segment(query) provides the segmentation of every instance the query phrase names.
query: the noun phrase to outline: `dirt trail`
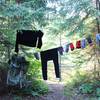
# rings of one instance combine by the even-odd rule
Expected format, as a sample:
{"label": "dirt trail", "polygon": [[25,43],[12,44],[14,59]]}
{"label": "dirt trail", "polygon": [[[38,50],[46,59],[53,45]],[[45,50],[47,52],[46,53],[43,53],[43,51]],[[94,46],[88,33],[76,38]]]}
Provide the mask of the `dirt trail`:
{"label": "dirt trail", "polygon": [[56,83],[52,82],[47,82],[48,84],[49,89],[49,93],[41,97],[40,96],[40,100],[67,100],[67,98],[64,94],[64,84],[59,82],[54,82]]}

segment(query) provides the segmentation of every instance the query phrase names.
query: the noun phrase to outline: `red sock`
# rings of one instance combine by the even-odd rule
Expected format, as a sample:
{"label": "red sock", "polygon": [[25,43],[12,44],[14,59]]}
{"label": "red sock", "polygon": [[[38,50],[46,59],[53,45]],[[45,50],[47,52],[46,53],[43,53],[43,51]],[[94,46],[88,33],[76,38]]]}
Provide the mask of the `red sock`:
{"label": "red sock", "polygon": [[70,43],[71,52],[72,51],[74,50],[74,46],[73,43]]}
{"label": "red sock", "polygon": [[79,39],[76,43],[76,48],[81,48],[81,41]]}

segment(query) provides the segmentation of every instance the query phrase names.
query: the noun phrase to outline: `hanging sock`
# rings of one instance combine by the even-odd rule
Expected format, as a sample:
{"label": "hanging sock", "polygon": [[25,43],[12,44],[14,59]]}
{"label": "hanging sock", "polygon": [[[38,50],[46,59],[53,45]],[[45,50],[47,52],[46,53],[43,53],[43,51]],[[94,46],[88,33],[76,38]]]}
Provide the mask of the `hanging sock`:
{"label": "hanging sock", "polygon": [[81,48],[83,48],[83,50],[86,46],[86,39],[82,39],[81,42]]}
{"label": "hanging sock", "polygon": [[70,43],[66,45],[65,48],[65,52],[68,52],[69,50]]}
{"label": "hanging sock", "polygon": [[88,36],[87,39],[87,41],[90,45],[91,47],[93,44],[92,40],[90,36]]}
{"label": "hanging sock", "polygon": [[63,54],[64,51],[62,46],[60,47],[58,47],[58,51],[60,55],[64,55]]}
{"label": "hanging sock", "polygon": [[72,52],[74,50],[74,46],[73,43],[70,43],[70,48]]}
{"label": "hanging sock", "polygon": [[98,34],[96,34],[96,42],[100,47],[100,33]]}
{"label": "hanging sock", "polygon": [[81,41],[79,40],[77,41],[76,42],[76,47],[77,49],[81,48]]}

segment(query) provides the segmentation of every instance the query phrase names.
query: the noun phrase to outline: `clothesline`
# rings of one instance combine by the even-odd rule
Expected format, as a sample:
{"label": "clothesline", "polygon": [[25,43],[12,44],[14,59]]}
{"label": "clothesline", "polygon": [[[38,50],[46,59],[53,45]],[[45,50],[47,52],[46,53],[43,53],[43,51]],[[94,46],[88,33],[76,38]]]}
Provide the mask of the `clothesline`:
{"label": "clothesline", "polygon": [[[18,52],[19,50],[18,49],[18,45],[21,44],[28,46],[40,48],[41,50],[42,45],[42,38],[44,34],[42,31],[38,30],[37,31],[31,30],[21,30],[17,31],[16,39],[15,52],[19,53]],[[76,41],[76,48],[79,48],[77,49],[81,48],[85,48],[87,43],[88,42],[91,47],[93,44],[93,42],[91,36],[88,36],[88,37],[81,40]],[[72,42],[70,43],[65,43],[62,47],[61,45],[58,47],[56,47],[62,56],[62,51],[68,52],[69,50],[69,46],[72,52],[75,48],[75,47]],[[96,43],[99,44],[100,47],[100,34],[96,34]],[[46,51],[45,49],[44,51]],[[43,51],[39,51],[41,52]]]}
{"label": "clothesline", "polygon": [[[89,36],[85,39],[84,39],[76,41],[76,48],[72,42],[67,44],[67,42],[65,45],[50,49],[43,51],[41,51],[33,54],[35,55],[33,56],[37,57],[35,58],[39,60],[39,56],[38,53],[40,53],[41,59],[42,71],[42,75],[44,80],[47,80],[47,61],[52,60],[53,60],[54,65],[55,69],[56,78],[60,78],[61,77],[60,74],[59,64],[58,57],[58,51],[60,55],[63,55],[63,52],[69,52],[69,48],[70,48],[72,52],[75,48],[77,49],[82,48],[82,49],[86,47],[88,41],[88,43],[91,47],[93,45],[93,41],[91,37],[92,36]],[[18,45],[21,44],[28,46],[35,47],[37,46],[37,48],[41,48],[42,44],[42,40],[43,32],[42,33],[39,29],[39,31],[23,30],[22,31],[17,33],[16,42],[15,48],[15,52],[19,53],[18,52]],[[100,47],[100,34],[96,34],[96,42]],[[38,47],[36,44],[38,41]],[[28,33],[30,34],[27,34]],[[33,34],[34,33],[36,34]]]}
{"label": "clothesline", "polygon": [[[59,55],[63,55],[63,52],[67,52],[65,53],[69,52],[69,48],[72,52],[74,49],[82,49],[80,48],[84,49],[87,45],[88,44],[91,46],[93,46],[94,42],[92,38],[90,37],[92,36],[87,36],[89,37],[79,40],[76,41],[76,47],[72,42],[68,43],[64,43],[64,45],[57,47],[55,48],[58,48],[58,52],[61,54]],[[100,45],[100,34],[96,34],[96,43],[99,47]],[[43,52],[41,51],[39,52],[35,52],[34,55],[37,60],[38,59],[40,58],[38,57],[36,57],[40,52]],[[53,48],[51,49],[47,49],[50,50],[55,49]],[[46,51],[48,50],[43,50]]]}

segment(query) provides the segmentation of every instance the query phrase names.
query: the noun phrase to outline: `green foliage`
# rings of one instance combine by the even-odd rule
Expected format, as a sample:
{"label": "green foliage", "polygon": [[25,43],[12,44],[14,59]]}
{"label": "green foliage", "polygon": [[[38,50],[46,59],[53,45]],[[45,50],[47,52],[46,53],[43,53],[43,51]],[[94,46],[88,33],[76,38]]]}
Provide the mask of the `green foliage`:
{"label": "green foliage", "polygon": [[34,59],[30,57],[31,58],[28,58],[29,63],[27,75],[28,79],[38,79],[36,78],[40,79],[41,77],[41,66],[40,61]]}
{"label": "green foliage", "polygon": [[13,99],[14,100],[22,100],[22,97],[18,96],[14,96]]}
{"label": "green foliage", "polygon": [[73,96],[75,93],[90,94],[90,97],[92,95],[98,97],[100,97],[100,80],[93,78],[95,77],[91,78],[89,77],[93,75],[92,74],[88,72],[88,73],[84,71],[78,70],[80,71],[76,71],[76,72],[70,79],[68,83],[67,81],[67,83],[64,90],[65,90],[65,95],[69,96]]}
{"label": "green foliage", "polygon": [[36,90],[36,93],[33,89],[33,87],[29,87],[27,88],[23,88],[18,90],[14,90],[14,92],[12,93],[19,95],[30,95],[35,96],[39,96],[38,92]]}
{"label": "green foliage", "polygon": [[44,94],[48,92],[48,88],[47,84],[40,80],[37,80],[33,81],[32,87],[33,85],[33,90],[37,92],[39,94]]}
{"label": "green foliage", "polygon": [[0,29],[0,33],[3,39],[3,40],[7,41],[13,45],[15,44],[15,37],[16,31],[15,30],[5,29]]}
{"label": "green foliage", "polygon": [[75,94],[73,86],[74,86],[73,83],[69,82],[70,83],[67,83],[64,89],[64,93],[65,95],[70,97],[74,95]]}
{"label": "green foliage", "polygon": [[74,74],[71,78],[70,82],[72,83],[74,87],[80,86],[81,84],[86,82],[86,80],[87,82],[89,78],[88,73],[87,73],[83,71],[76,70]]}
{"label": "green foliage", "polygon": [[92,85],[88,83],[86,83],[82,84],[79,88],[80,92],[83,93],[92,93],[94,89]]}
{"label": "green foliage", "polygon": [[93,94],[98,97],[100,97],[100,81],[96,80],[93,80],[89,83],[85,83],[80,86],[79,89],[81,93],[92,94]]}
{"label": "green foliage", "polygon": [[[7,28],[7,27],[11,29],[37,29],[38,27],[42,27],[47,29],[50,31],[47,33],[52,33],[57,34],[63,31],[67,31],[67,35],[69,33],[75,33],[73,32],[80,33],[86,33],[86,30],[88,30],[88,32],[92,32],[90,31],[93,30],[95,22],[97,21],[94,19],[100,15],[100,12],[96,10],[94,6],[96,5],[90,0],[73,0],[53,1],[51,0],[51,5],[48,8],[48,3],[50,3],[50,2],[49,2],[42,0],[29,0],[31,1],[26,0],[22,0],[20,5],[18,5],[12,0],[11,1],[7,3],[7,2],[0,5],[0,11],[1,9],[0,15],[1,19],[1,24],[0,24],[2,28]],[[55,7],[51,6],[56,4]],[[58,7],[59,5],[59,9]],[[91,22],[90,20],[91,18]]]}
{"label": "green foliage", "polygon": [[99,98],[100,96],[100,88],[97,88],[96,90],[96,94]]}
{"label": "green foliage", "polygon": [[48,88],[47,84],[40,80],[32,80],[32,85],[28,87],[24,87],[24,88],[18,90],[14,90],[13,93],[19,95],[28,95],[37,96],[42,95],[48,93]]}
{"label": "green foliage", "polygon": [[[75,33],[79,33],[82,34],[83,37],[83,33],[90,33],[96,31],[94,30],[95,26],[94,25],[96,24],[96,20],[95,20],[98,15],[99,17],[100,11],[97,11],[95,8],[95,3],[93,1],[89,0],[69,0],[61,2],[61,6],[59,3],[59,8],[60,6],[59,10],[55,16],[56,16],[56,20],[58,20],[58,23],[60,19],[60,23],[59,23],[54,26],[59,26],[57,27],[61,26],[59,30],[60,32],[60,30],[64,30],[65,31],[66,29],[67,36],[72,35]],[[64,27],[61,29],[62,26],[66,26]]]}
{"label": "green foliage", "polygon": [[44,16],[45,12],[44,14],[45,5],[46,6],[44,1],[40,0],[31,0],[26,2],[22,1],[22,2],[24,2],[19,5],[13,2],[6,3],[2,4],[0,2],[0,8],[1,10],[0,15],[1,19],[0,17],[0,24],[1,22],[0,27],[3,29],[14,29],[12,30],[19,29],[34,29],[38,28],[35,26],[39,25],[38,26],[42,25],[44,18],[45,20]]}
{"label": "green foliage", "polygon": [[76,70],[72,76],[71,76],[66,85],[64,91],[65,91],[65,95],[69,96],[73,96],[75,94],[76,90],[74,92],[74,89],[78,87],[82,84],[88,81],[89,77],[88,79],[88,74],[82,71],[77,70],[77,72]]}

